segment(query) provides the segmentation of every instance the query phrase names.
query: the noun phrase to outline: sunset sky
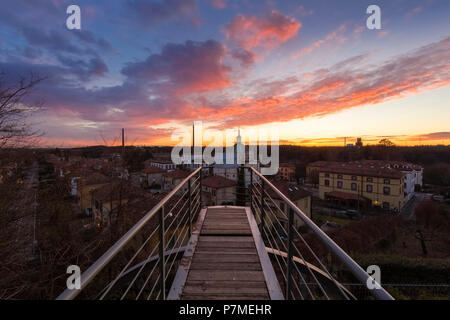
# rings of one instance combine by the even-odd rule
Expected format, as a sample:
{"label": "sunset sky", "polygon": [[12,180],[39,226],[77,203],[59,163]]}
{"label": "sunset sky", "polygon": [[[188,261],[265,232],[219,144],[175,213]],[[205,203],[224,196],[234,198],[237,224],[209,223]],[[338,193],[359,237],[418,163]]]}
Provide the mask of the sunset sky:
{"label": "sunset sky", "polygon": [[[119,142],[120,128],[126,128],[128,143],[136,145],[173,145],[170,136],[175,129],[191,125],[194,120],[202,120],[204,127],[224,129],[278,128],[282,143],[306,145],[343,145],[345,136],[350,144],[359,136],[370,145],[385,137],[400,145],[450,144],[450,0],[333,1],[267,0],[233,0],[101,1],[51,0],[45,1],[7,0],[0,3],[0,66],[5,84],[31,72],[48,78],[36,88],[29,101],[42,101],[46,109],[32,120],[44,133],[42,144],[48,146],[80,146]],[[82,30],[68,30],[65,25],[67,7],[72,3],[81,7]],[[382,30],[366,29],[366,8],[373,3],[381,6]]]}

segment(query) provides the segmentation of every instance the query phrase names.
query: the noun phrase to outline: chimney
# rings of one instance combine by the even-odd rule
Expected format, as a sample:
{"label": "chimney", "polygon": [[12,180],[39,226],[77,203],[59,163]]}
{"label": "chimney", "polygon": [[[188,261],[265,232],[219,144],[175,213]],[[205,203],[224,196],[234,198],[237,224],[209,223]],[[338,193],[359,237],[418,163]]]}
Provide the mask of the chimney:
{"label": "chimney", "polygon": [[125,145],[124,140],[125,142],[124,132],[124,128],[122,128],[122,152],[124,149]]}
{"label": "chimney", "polygon": [[194,162],[195,146],[195,123],[193,123],[192,130],[192,148],[191,161],[190,161],[192,165]]}

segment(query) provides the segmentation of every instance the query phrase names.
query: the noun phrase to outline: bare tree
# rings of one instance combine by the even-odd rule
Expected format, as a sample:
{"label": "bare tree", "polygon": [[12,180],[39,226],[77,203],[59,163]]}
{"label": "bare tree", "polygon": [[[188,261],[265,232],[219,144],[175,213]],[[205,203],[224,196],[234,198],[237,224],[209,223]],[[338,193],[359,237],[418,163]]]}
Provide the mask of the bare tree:
{"label": "bare tree", "polygon": [[440,215],[440,211],[439,207],[436,203],[431,200],[422,200],[418,205],[415,210],[416,222],[417,228],[415,236],[416,239],[419,240],[422,250],[423,255],[427,256],[429,251],[426,243],[432,241],[439,230],[445,228],[445,222]]}
{"label": "bare tree", "polygon": [[19,79],[17,84],[13,85],[7,84],[3,81],[6,74],[2,73],[0,75],[0,148],[14,146],[19,146],[39,136],[39,132],[32,129],[28,121],[30,116],[41,108],[41,103],[28,104],[25,100],[29,97],[32,90],[37,84],[45,79],[31,74],[28,78],[23,77]]}

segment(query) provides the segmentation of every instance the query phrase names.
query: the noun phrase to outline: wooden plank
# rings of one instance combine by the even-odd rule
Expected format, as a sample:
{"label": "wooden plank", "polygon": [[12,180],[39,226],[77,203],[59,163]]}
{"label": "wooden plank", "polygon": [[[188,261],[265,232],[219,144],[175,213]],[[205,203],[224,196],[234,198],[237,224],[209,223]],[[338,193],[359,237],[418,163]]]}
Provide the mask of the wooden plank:
{"label": "wooden plank", "polygon": [[240,217],[245,216],[245,211],[239,212],[212,212],[208,211],[207,216],[212,217]]}
{"label": "wooden plank", "polygon": [[252,262],[257,263],[259,262],[259,258],[257,254],[247,255],[235,255],[231,254],[227,255],[220,254],[214,255],[202,253],[199,252],[194,255],[193,262],[207,262],[211,263],[224,262]]}
{"label": "wooden plank", "polygon": [[[208,287],[225,288],[241,288],[243,284],[242,282],[234,281],[217,281],[219,280],[206,281],[202,280],[200,281],[189,280],[189,285],[194,286],[204,286]],[[246,281],[245,283],[245,287],[248,288],[265,288],[267,287],[265,282],[261,281]]]}
{"label": "wooden plank", "polygon": [[252,236],[212,236],[202,237],[202,235],[199,239],[199,243],[208,242],[249,242],[254,243],[254,240]]}
{"label": "wooden plank", "polygon": [[244,210],[244,208],[240,209],[239,208],[235,209],[229,208],[208,208],[208,212],[228,212],[232,213],[245,211]]}
{"label": "wooden plank", "polygon": [[251,231],[250,227],[248,226],[234,226],[236,227],[228,226],[217,226],[219,225],[214,226],[210,225],[211,226],[205,226],[202,230],[202,231],[215,230],[227,230],[231,231],[244,230]]}
{"label": "wooden plank", "polygon": [[255,287],[251,288],[247,287],[233,288],[211,287],[203,286],[188,285],[183,289],[183,294],[196,295],[202,294],[213,295],[242,295],[246,296],[251,295],[267,295],[267,288],[261,288]]}
{"label": "wooden plank", "polygon": [[204,242],[202,243],[197,245],[197,250],[217,250],[216,252],[224,249],[228,249],[233,250],[237,248],[246,249],[252,249],[252,251],[255,247],[255,245],[251,243],[245,242],[241,243],[237,242],[229,242],[225,243],[213,242]]}
{"label": "wooden plank", "polygon": [[238,208],[217,207],[212,209],[208,208],[192,260],[181,298],[188,300],[231,300],[250,300],[255,299],[262,300],[271,299],[265,282],[265,278],[258,253],[256,249],[254,236],[250,226],[246,210]]}
{"label": "wooden plank", "polygon": [[246,219],[245,215],[241,214],[237,214],[239,215],[211,215],[207,217],[206,218],[206,219],[211,220],[222,220],[224,221],[236,219],[239,220],[244,220]]}
{"label": "wooden plank", "polygon": [[[207,217],[205,221],[213,220],[216,221],[223,221],[244,220],[245,216],[244,215],[240,215],[238,216],[226,216],[222,217],[218,216],[213,216]],[[247,225],[248,223],[248,221],[244,221],[246,222]]]}
{"label": "wooden plank", "polygon": [[226,227],[220,228],[222,227],[210,227],[208,228],[202,228],[201,233],[209,232],[217,230],[228,231],[230,231],[230,235],[234,234],[233,233],[233,231],[250,231],[252,230],[248,227],[240,227],[236,228]]}
{"label": "wooden plank", "polygon": [[239,218],[237,219],[243,218],[245,217],[245,213],[235,213],[231,214],[208,214],[207,218],[214,219],[228,219]]}
{"label": "wooden plank", "polygon": [[190,267],[191,270],[219,270],[242,271],[261,271],[262,269],[261,265],[257,263],[253,263],[231,262],[223,262],[219,264],[215,263],[206,263],[204,262],[194,261]]}
{"label": "wooden plank", "polygon": [[268,294],[256,294],[258,295],[253,294],[245,295],[241,294],[235,295],[227,294],[229,295],[215,295],[203,294],[205,295],[200,294],[196,295],[190,294],[185,296],[183,295],[182,299],[185,300],[269,300],[269,298]]}
{"label": "wooden plank", "polygon": [[230,223],[222,222],[205,222],[204,225],[204,227],[208,228],[212,226],[214,227],[218,227],[227,228],[229,227],[234,228],[232,227],[241,228],[249,228],[249,226],[250,225],[237,222],[228,222]]}
{"label": "wooden plank", "polygon": [[228,225],[212,224],[208,224],[210,225],[205,225],[203,229],[201,230],[210,229],[220,229],[235,230],[233,229],[240,230],[250,230],[250,228],[251,227],[240,224],[242,225]]}
{"label": "wooden plank", "polygon": [[248,224],[248,221],[246,221],[245,217],[240,215],[241,216],[231,217],[207,217],[209,218],[205,219],[205,222],[213,221],[226,222],[230,222],[234,221],[241,222],[247,224]]}
{"label": "wooden plank", "polygon": [[189,280],[218,280],[239,281],[243,282],[248,281],[265,281],[263,273],[258,271],[212,271],[206,272],[199,270],[190,270],[187,283],[188,282],[189,284]]}
{"label": "wooden plank", "polygon": [[223,230],[215,229],[209,229],[207,230],[202,231],[201,235],[208,235],[206,234],[215,235],[222,235],[226,234],[241,235],[246,235],[251,234],[250,231],[246,230],[231,230],[227,229]]}
{"label": "wooden plank", "polygon": [[205,224],[224,225],[237,225],[248,226],[248,222],[247,224],[246,221],[242,221],[231,219],[227,220],[216,220],[218,221],[211,220],[205,221]]}
{"label": "wooden plank", "polygon": [[196,252],[206,253],[209,254],[216,254],[220,252],[225,254],[230,253],[237,255],[244,254],[255,254],[255,250],[253,247],[249,248],[233,247],[196,247]]}

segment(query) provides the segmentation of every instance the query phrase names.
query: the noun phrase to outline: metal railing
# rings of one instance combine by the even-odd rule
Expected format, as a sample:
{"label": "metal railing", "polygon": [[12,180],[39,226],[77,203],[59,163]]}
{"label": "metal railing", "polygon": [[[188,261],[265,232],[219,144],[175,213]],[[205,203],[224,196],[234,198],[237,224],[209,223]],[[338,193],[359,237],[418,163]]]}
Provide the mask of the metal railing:
{"label": "metal railing", "polygon": [[92,265],[81,275],[81,289],[77,290],[66,289],[57,299],[62,300],[69,300],[78,297],[82,299],[165,299],[173,277],[177,269],[179,260],[192,233],[192,223],[196,220],[201,207],[202,169],[198,168],[180,183],[142,218]]}
{"label": "metal railing", "polygon": [[[195,170],[151,210],[81,275],[81,290],[65,290],[57,299],[65,300],[78,298],[91,299],[165,299],[180,261],[192,232],[192,225],[196,220],[202,206],[202,183],[203,167]],[[249,205],[257,221],[265,244],[286,299],[357,299],[349,288],[336,279],[344,266],[363,286],[372,278],[345,252],[283,193],[258,171],[250,167],[242,167],[241,170],[250,170],[248,187],[237,186],[235,199],[226,199],[226,201],[239,199]],[[387,291],[381,288],[368,291],[377,298],[389,300],[394,299]],[[331,255],[338,259],[330,262]],[[319,242],[323,245],[320,249],[316,248]],[[345,282],[351,282],[355,279],[345,279]]]}
{"label": "metal railing", "polygon": [[[267,251],[272,255],[272,263],[279,276],[279,281],[284,290],[286,299],[357,299],[345,286],[336,280],[336,274],[339,270],[334,263],[330,262],[331,254],[362,284],[366,285],[367,281],[373,280],[360,266],[283,193],[279,190],[266,178],[254,168],[249,168],[251,172],[250,178],[249,197],[250,207],[258,223]],[[393,297],[379,285],[379,289],[369,290],[378,299],[393,300]],[[326,250],[329,254],[320,254],[314,250],[312,244],[317,244],[318,240]],[[332,272],[325,265],[334,266],[336,270]],[[255,182],[254,175],[259,178],[259,182]],[[300,229],[307,229],[307,232],[301,232]],[[280,209],[282,203],[285,210]]]}

